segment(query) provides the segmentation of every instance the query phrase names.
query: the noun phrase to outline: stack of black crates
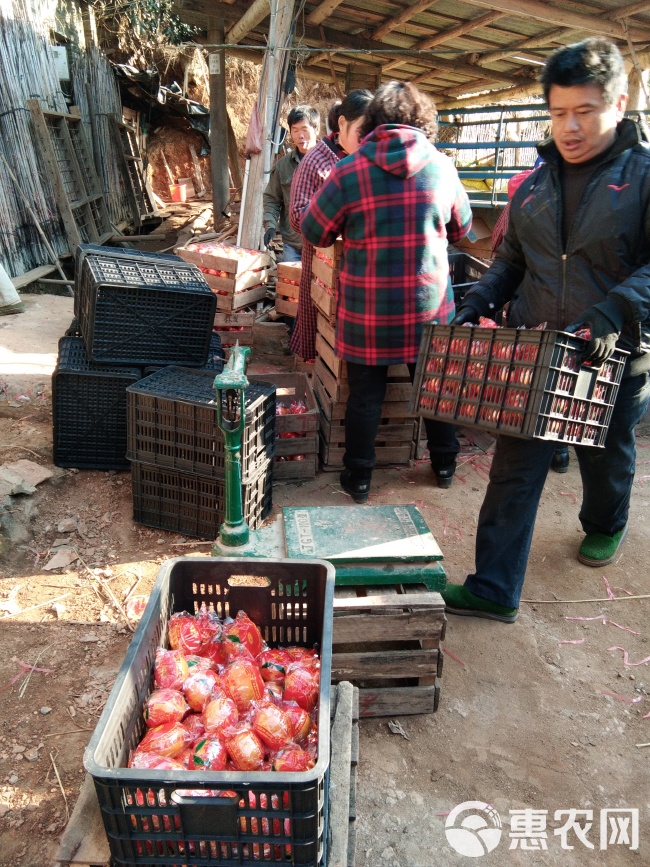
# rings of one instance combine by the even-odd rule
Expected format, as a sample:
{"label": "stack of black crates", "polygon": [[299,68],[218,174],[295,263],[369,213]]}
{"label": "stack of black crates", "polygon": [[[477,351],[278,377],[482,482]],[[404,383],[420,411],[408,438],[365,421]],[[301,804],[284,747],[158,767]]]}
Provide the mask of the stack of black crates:
{"label": "stack of black crates", "polygon": [[[215,536],[202,524],[172,519],[163,504],[170,499],[180,500],[189,496],[179,480],[175,489],[170,488],[169,480],[158,479],[159,490],[154,492],[156,464],[148,475],[137,447],[127,449],[128,429],[127,388],[157,372],[165,394],[181,405],[192,389],[186,382],[184,393],[172,395],[179,368],[206,402],[216,400],[212,382],[224,366],[219,336],[212,333],[217,299],[197,268],[176,256],[110,248],[94,245],[79,245],[75,258],[75,320],[59,343],[58,363],[53,375],[53,448],[55,465],[82,469],[127,470],[133,461],[134,520],[152,526],[195,535]],[[218,527],[222,519],[223,495],[215,490],[212,525]],[[149,500],[157,498],[159,508],[140,509],[145,478]],[[220,436],[215,417],[211,437],[215,451]],[[201,484],[196,482],[197,510]],[[192,449],[191,441],[187,438],[182,447]],[[270,481],[266,511],[270,509]],[[261,521],[262,505],[257,514]]]}

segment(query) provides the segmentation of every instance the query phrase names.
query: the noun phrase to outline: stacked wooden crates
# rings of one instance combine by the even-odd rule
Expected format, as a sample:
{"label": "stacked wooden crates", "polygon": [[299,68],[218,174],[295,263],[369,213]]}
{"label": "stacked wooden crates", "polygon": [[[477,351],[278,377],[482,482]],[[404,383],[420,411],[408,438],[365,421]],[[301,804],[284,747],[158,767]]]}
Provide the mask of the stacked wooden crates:
{"label": "stacked wooden crates", "polygon": [[[313,385],[321,410],[321,459],[324,469],[338,469],[342,467],[345,448],[345,410],[349,391],[346,362],[337,357],[334,351],[337,290],[342,248],[341,242],[337,241],[332,247],[315,251],[312,269],[311,297],[317,309],[316,359],[314,364]],[[407,365],[389,366],[387,389],[375,446],[378,465],[406,464],[411,460],[416,432],[416,417],[408,412],[412,388]]]}
{"label": "stacked wooden crates", "polygon": [[254,306],[266,298],[269,279],[275,272],[275,266],[272,258],[268,253],[225,244],[211,240],[193,242],[176,249],[176,253],[184,260],[197,266],[217,298],[217,308],[214,321],[214,330],[219,336],[224,347],[236,344],[252,346],[254,325],[256,314]]}

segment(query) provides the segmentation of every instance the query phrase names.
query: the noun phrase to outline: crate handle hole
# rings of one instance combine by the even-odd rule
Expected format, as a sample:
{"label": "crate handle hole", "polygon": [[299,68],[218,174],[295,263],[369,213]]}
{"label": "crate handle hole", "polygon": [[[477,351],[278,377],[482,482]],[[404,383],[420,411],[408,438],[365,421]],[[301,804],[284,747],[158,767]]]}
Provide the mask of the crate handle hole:
{"label": "crate handle hole", "polygon": [[272,584],[270,580],[267,576],[244,575],[231,575],[227,581],[228,585],[232,587],[268,587]]}

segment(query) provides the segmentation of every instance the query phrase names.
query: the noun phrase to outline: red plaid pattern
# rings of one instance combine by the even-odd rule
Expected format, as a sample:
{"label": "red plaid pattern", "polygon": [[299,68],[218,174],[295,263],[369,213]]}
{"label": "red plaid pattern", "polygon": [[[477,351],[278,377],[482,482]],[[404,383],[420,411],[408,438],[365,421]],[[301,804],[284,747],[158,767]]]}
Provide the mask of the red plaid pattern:
{"label": "red plaid pattern", "polygon": [[[315,193],[320,189],[336,163],[346,153],[338,146],[336,134],[332,134],[320,142],[303,157],[294,175],[292,183],[289,215],[291,226],[299,232],[301,218]],[[302,252],[302,267],[297,316],[289,344],[290,350],[306,361],[315,359],[316,309],[311,299],[312,264],[315,247],[307,241],[303,241]]]}
{"label": "red plaid pattern", "polygon": [[343,237],[343,259],[339,278],[336,332],[336,352],[339,357],[358,364],[385,365],[416,362],[425,321],[449,322],[454,312],[453,292],[448,277],[447,243],[462,239],[470,229],[472,216],[469,201],[451,161],[432,146],[421,131],[407,126],[381,125],[365,138],[357,152],[338,163],[302,217],[301,230],[306,240],[322,248],[330,245],[339,234]]}

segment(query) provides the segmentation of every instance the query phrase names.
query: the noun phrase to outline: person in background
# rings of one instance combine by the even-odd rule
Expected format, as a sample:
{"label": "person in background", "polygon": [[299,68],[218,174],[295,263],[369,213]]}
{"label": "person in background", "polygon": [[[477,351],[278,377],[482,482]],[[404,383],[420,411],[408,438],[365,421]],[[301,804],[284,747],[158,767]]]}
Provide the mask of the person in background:
{"label": "person in background", "polygon": [[[406,363],[413,381],[424,324],[433,320],[446,325],[454,314],[453,291],[450,284],[446,243],[458,241],[468,233],[472,219],[469,202],[452,161],[434,148],[437,123],[434,103],[411,84],[393,81],[380,86],[367,109],[360,133],[363,139],[357,152],[337,163],[323,187],[312,200],[302,219],[301,230],[307,242],[322,247],[330,245],[341,233],[343,246],[336,320],[336,356],[346,360],[349,390],[345,419],[345,450],[341,486],[357,503],[367,501],[376,457],[374,444],[380,422],[389,365]],[[441,488],[450,485],[459,446],[454,425],[425,419],[431,462]]]}
{"label": "person in background", "polygon": [[299,105],[291,109],[287,117],[290,138],[294,146],[291,152],[280,158],[272,168],[268,183],[263,195],[263,212],[264,246],[268,249],[279,228],[283,243],[282,262],[299,262],[301,258],[302,236],[291,227],[288,217],[292,179],[303,156],[316,145],[320,127],[320,113],[310,105]]}
{"label": "person in background", "polygon": [[[289,214],[291,226],[296,231],[300,231],[300,223],[302,215],[314,194],[318,191],[336,163],[343,157],[354,152],[359,144],[359,129],[363,121],[364,113],[372,97],[369,90],[353,90],[340,102],[335,104],[328,114],[328,125],[332,131],[320,141],[301,162],[295,175],[292,187]],[[303,241],[301,278],[299,290],[298,309],[294,327],[289,343],[290,350],[307,362],[315,358],[316,312],[311,296],[312,264],[314,249],[312,244]]]}
{"label": "person in background", "polygon": [[[635,428],[650,403],[650,149],[641,126],[624,116],[627,99],[625,66],[617,46],[598,36],[557,50],[548,60],[541,77],[552,123],[552,136],[537,148],[545,161],[520,186],[513,197],[508,230],[491,267],[466,295],[452,324],[472,323],[509,302],[508,325],[530,327],[546,322],[548,328],[572,332],[588,327],[590,336],[582,360],[600,368],[617,348],[629,351],[603,448],[574,445],[584,489],[579,518],[584,534],[577,556],[580,563],[597,568],[613,562],[626,535],[635,465]],[[555,447],[554,441],[498,436],[487,489],[480,513],[476,537],[475,570],[462,585],[449,585],[441,592],[449,613],[513,622],[517,617],[538,506]]]}

